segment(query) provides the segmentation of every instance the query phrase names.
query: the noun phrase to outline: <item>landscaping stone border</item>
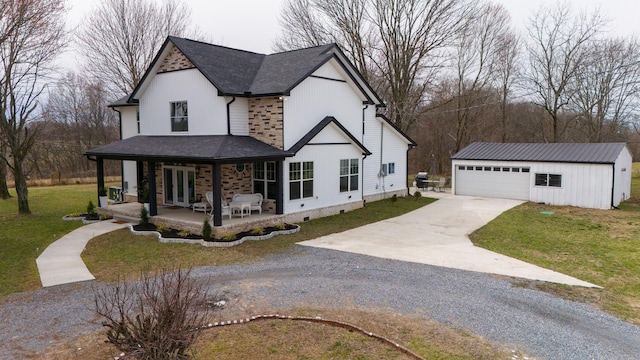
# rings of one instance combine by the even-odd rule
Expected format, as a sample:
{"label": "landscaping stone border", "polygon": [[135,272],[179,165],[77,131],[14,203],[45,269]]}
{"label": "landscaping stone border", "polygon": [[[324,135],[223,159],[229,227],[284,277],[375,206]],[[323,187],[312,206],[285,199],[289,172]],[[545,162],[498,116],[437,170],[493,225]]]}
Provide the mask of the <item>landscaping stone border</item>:
{"label": "landscaping stone border", "polygon": [[198,244],[207,247],[230,247],[238,245],[248,240],[257,241],[269,239],[277,235],[283,235],[292,234],[300,231],[300,226],[296,224],[294,229],[273,231],[271,233],[263,235],[253,235],[245,236],[238,240],[226,242],[227,241],[206,241],[203,239],[194,239],[172,238],[164,238],[160,232],[154,231],[140,231],[134,230],[133,225],[129,224],[128,226],[131,232],[135,235],[153,235],[157,236],[159,241],[163,243],[175,243]]}

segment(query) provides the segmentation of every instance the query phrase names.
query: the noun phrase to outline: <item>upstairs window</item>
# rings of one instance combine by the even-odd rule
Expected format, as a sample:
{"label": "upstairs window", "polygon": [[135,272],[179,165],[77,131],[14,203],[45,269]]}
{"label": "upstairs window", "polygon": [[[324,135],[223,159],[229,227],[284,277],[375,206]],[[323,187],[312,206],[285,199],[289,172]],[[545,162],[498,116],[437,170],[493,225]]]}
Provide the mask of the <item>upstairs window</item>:
{"label": "upstairs window", "polygon": [[171,132],[184,132],[188,131],[188,112],[187,101],[182,101],[178,102],[171,102]]}

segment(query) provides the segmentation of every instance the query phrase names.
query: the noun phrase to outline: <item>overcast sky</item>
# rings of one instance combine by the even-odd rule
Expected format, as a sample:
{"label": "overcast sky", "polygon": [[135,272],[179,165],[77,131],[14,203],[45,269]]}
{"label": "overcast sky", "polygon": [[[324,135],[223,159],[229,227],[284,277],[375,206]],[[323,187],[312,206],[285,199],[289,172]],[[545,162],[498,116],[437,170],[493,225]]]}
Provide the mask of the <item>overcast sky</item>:
{"label": "overcast sky", "polygon": [[[271,53],[274,40],[278,36],[280,29],[277,17],[285,0],[235,0],[231,1],[213,0],[184,0],[192,8],[192,20],[200,29],[204,33],[217,44],[262,53]],[[570,1],[576,9],[594,10],[599,7],[601,12],[605,13],[611,21],[611,33],[622,35],[640,34],[640,27],[638,19],[640,12],[640,0],[574,0]],[[503,4],[512,15],[514,25],[522,30],[527,19],[540,5],[557,2],[560,0],[493,0]],[[67,0],[70,6],[69,17],[69,27],[77,26],[88,12],[95,7],[99,0]],[[72,66],[72,60],[65,60],[67,66]],[[64,58],[73,59],[72,55]]]}

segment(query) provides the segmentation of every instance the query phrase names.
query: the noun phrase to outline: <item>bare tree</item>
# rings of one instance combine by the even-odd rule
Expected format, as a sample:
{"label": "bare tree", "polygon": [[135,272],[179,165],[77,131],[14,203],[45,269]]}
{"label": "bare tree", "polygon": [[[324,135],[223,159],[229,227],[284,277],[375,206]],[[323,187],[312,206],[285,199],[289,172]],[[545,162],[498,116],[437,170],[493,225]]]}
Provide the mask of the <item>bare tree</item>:
{"label": "bare tree", "polygon": [[105,85],[113,99],[131,93],[138,83],[165,39],[169,35],[184,36],[190,24],[190,8],[178,0],[166,0],[161,4],[151,0],[102,0],[98,7],[91,12],[77,34],[77,42],[84,59],[84,65],[92,77]]}
{"label": "bare tree", "polygon": [[478,7],[473,16],[467,16],[465,26],[454,49],[453,59],[456,76],[457,90],[454,101],[456,105],[455,132],[455,153],[468,143],[468,131],[476,124],[471,124],[472,120],[478,121],[479,113],[483,108],[489,95],[487,91],[496,75],[499,51],[503,47],[502,40],[508,38],[510,31],[510,16],[504,7],[498,4],[484,3]]}
{"label": "bare tree", "polygon": [[42,116],[44,125],[35,146],[38,150],[30,159],[34,169],[41,174],[47,171],[54,171],[62,178],[87,176],[95,169],[95,165],[89,162],[82,154],[92,148],[114,141],[118,139],[118,123],[114,112],[108,109],[109,100],[102,84],[70,72],[59,80],[44,106]]}
{"label": "bare tree", "polygon": [[0,155],[13,174],[18,200],[18,207],[21,214],[30,214],[24,161],[32,147],[37,135],[37,127],[33,121],[38,104],[38,99],[47,86],[44,82],[50,66],[63,47],[65,38],[63,17],[65,13],[64,0],[2,0],[0,16],[0,29],[6,32],[0,34],[0,95],[0,120],[1,140],[7,151]]}
{"label": "bare tree", "polygon": [[510,102],[513,90],[512,89],[514,85],[520,78],[521,72],[521,68],[519,64],[520,54],[520,46],[519,37],[512,31],[504,34],[500,40],[496,55],[496,68],[494,80],[494,86],[498,94],[499,102],[499,113],[501,129],[501,142],[507,142],[508,138],[509,112]]}
{"label": "bare tree", "polygon": [[640,45],[636,39],[609,39],[593,42],[589,50],[587,59],[575,82],[575,93],[573,105],[586,134],[586,139],[591,142],[615,141],[620,139],[621,132],[628,127],[631,114],[638,109],[638,101],[640,97]]}
{"label": "bare tree", "polygon": [[586,54],[591,40],[601,33],[606,22],[597,10],[590,15],[583,13],[576,14],[572,13],[569,3],[560,3],[550,7],[541,7],[531,19],[529,29],[529,41],[527,47],[530,63],[527,79],[530,83],[535,94],[535,103],[546,110],[549,116],[552,129],[550,139],[545,137],[545,141],[556,142],[562,141],[567,128],[570,124],[572,116],[567,119],[563,119],[563,112],[570,103],[574,95],[571,91],[571,83],[575,80],[584,64]]}
{"label": "bare tree", "polygon": [[313,46],[325,42],[337,42],[367,80],[375,86],[377,91],[388,100],[388,114],[401,129],[407,130],[420,116],[426,90],[435,83],[435,76],[443,65],[442,52],[457,36],[470,9],[466,0],[359,0],[355,1],[341,0],[291,0],[286,3],[280,20],[284,30],[276,45],[281,50],[304,46]]}

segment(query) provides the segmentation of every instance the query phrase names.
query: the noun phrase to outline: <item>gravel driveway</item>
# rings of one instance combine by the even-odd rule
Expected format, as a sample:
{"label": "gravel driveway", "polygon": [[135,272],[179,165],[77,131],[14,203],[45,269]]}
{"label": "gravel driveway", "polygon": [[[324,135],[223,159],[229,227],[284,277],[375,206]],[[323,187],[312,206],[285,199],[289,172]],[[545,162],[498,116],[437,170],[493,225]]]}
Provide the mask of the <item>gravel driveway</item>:
{"label": "gravel driveway", "polygon": [[[293,253],[271,256],[260,262],[244,265],[199,268],[194,270],[194,276],[210,279],[216,293],[225,295],[231,302],[247,306],[247,315],[294,306],[357,307],[368,309],[382,309],[425,318],[430,318],[502,343],[533,356],[550,359],[637,359],[640,352],[640,328],[618,320],[587,305],[562,300],[542,292],[512,286],[510,280],[479,273],[385,259],[316,248],[297,246]],[[0,352],[4,358],[17,359],[26,353],[41,352],[49,344],[101,329],[91,309],[92,286],[100,283],[91,282],[55,287],[10,296],[0,304],[0,335],[9,341],[0,342]],[[269,308],[250,308],[251,304],[269,304]]]}

